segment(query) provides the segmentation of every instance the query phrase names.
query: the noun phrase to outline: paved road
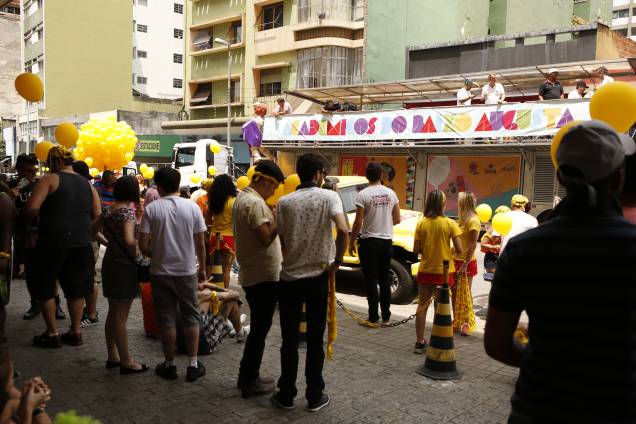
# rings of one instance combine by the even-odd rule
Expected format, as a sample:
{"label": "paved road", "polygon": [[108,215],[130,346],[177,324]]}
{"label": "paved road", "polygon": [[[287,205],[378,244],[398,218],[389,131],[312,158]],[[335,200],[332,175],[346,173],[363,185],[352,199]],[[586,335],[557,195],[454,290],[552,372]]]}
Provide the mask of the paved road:
{"label": "paved road", "polygon": [[[465,373],[462,380],[449,382],[432,381],[414,372],[423,364],[424,357],[412,353],[414,326],[412,322],[394,329],[374,330],[361,327],[339,311],[339,333],[333,361],[327,361],[324,372],[328,392],[332,397],[332,405],[316,414],[307,413],[305,399],[297,398],[295,411],[282,411],[274,408],[266,396],[243,401],[235,387],[238,367],[243,346],[227,339],[214,354],[202,358],[208,370],[207,377],[194,383],[184,382],[186,357],[177,357],[180,379],[173,382],[161,380],[150,372],[144,375],[124,376],[104,369],[105,354],[103,328],[106,311],[106,301],[100,296],[99,306],[101,323],[84,331],[84,346],[42,351],[31,347],[31,337],[43,330],[42,320],[24,321],[20,318],[28,304],[23,280],[14,281],[11,303],[8,307],[8,337],[16,366],[25,377],[41,375],[52,388],[53,396],[49,406],[50,413],[73,408],[84,414],[90,414],[106,423],[344,423],[351,424],[374,423],[421,423],[425,422],[476,423],[505,422],[509,409],[509,400],[518,371],[500,364],[485,356],[481,334],[455,339],[459,366]],[[141,305],[135,301],[129,322],[130,344],[136,358],[153,366],[162,359],[160,343],[145,336],[143,331]],[[275,377],[279,375],[280,331],[276,315],[264,358],[263,374]],[[364,316],[365,299],[354,294],[341,294],[341,299]],[[415,309],[414,305],[395,307],[395,317],[410,315]],[[302,367],[299,376],[299,394],[305,393]],[[475,286],[476,300],[483,289],[479,281]]]}

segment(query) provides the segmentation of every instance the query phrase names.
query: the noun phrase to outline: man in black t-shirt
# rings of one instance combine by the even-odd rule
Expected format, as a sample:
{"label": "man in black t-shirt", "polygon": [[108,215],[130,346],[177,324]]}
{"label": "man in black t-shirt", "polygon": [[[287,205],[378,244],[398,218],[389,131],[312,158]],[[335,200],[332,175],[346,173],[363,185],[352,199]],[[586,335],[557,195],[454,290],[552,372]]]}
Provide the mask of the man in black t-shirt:
{"label": "man in black t-shirt", "polygon": [[558,70],[554,68],[549,70],[547,78],[541,85],[539,89],[539,100],[551,100],[564,99],[564,91],[561,85],[560,81],[557,80],[558,76]]}

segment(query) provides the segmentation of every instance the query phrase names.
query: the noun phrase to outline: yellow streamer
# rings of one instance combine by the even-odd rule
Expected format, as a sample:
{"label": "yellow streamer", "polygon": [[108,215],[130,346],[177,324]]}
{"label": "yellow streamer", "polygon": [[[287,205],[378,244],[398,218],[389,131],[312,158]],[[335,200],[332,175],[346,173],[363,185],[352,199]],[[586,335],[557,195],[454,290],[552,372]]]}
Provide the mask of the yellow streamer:
{"label": "yellow streamer", "polygon": [[213,315],[218,315],[218,314],[220,310],[220,301],[218,298],[216,291],[212,290],[210,297],[211,305],[210,307]]}
{"label": "yellow streamer", "polygon": [[457,288],[456,292],[455,309],[455,314],[452,326],[455,330],[460,329],[463,324],[468,324],[468,334],[470,334],[477,329],[477,325],[473,307],[473,303],[470,288],[466,274],[458,274]]}
{"label": "yellow streamer", "polygon": [[336,303],[336,293],[335,274],[329,277],[327,320],[328,336],[326,353],[327,359],[332,360],[333,358],[333,344],[337,338]]}

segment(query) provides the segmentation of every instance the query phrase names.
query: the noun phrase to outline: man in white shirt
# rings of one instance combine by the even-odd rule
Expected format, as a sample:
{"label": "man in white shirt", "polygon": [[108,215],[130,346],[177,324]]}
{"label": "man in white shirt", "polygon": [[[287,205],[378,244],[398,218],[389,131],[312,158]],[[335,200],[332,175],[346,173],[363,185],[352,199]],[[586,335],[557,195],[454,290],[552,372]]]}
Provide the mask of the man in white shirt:
{"label": "man in white shirt", "polygon": [[502,104],[505,99],[505,92],[504,88],[501,84],[496,82],[496,74],[489,74],[488,79],[489,83],[483,87],[482,91],[482,95],[484,99],[484,104]]}
{"label": "man in white shirt", "polygon": [[[391,296],[389,276],[392,248],[393,226],[400,222],[400,214],[399,201],[394,191],[381,184],[382,165],[375,162],[369,162],[366,167],[366,176],[369,182],[369,186],[358,193],[356,197],[356,216],[353,224],[349,247],[349,252],[354,252],[356,240],[360,234],[359,247],[358,251],[363,273],[365,277],[369,312],[368,321],[374,323],[379,321],[378,308],[379,301],[383,323],[389,322],[391,316],[390,307]],[[378,300],[378,285],[380,295]]]}
{"label": "man in white shirt", "polygon": [[[281,376],[278,382],[279,391],[272,396],[272,403],[283,409],[293,409],[297,383],[299,327],[303,301],[306,305],[307,337],[307,351],[305,373],[307,386],[305,395],[310,413],[317,411],[329,404],[331,398],[323,392],[325,385],[322,375],[324,361],[323,336],[326,325],[328,290],[328,279],[333,276],[341,264],[346,249],[349,230],[340,197],[336,192],[320,188],[326,174],[322,157],[308,152],[298,159],[296,170],[301,182],[296,191],[281,198],[277,205],[277,226],[283,253],[282,271],[280,275],[279,292],[280,320],[282,337],[281,358]],[[334,243],[332,227],[334,223],[337,235]]]}
{"label": "man in white shirt", "polygon": [[609,83],[614,82],[614,78],[610,76],[609,77],[609,72],[607,68],[604,66],[599,66],[601,67],[597,68],[596,73],[602,80],[599,86],[601,87]]}
{"label": "man in white shirt", "polygon": [[473,80],[466,79],[464,83],[464,87],[458,91],[457,96],[457,106],[466,106],[471,105],[472,99],[476,97],[476,95],[472,94],[471,90],[474,84]]}
{"label": "man in white shirt", "polygon": [[205,367],[197,358],[198,349],[200,316],[197,296],[198,282],[207,280],[206,269],[205,237],[206,225],[200,210],[194,202],[179,197],[180,172],[171,168],[163,168],[155,174],[154,179],[161,198],[154,201],[146,207],[139,231],[139,246],[143,254],[151,258],[150,273],[154,305],[159,322],[165,361],[157,365],[154,372],[162,378],[172,380],[177,379],[177,368],[174,363],[176,334],[176,319],[179,312],[185,336],[189,361],[187,369],[186,380],[192,382],[205,375]]}
{"label": "man in white shirt", "polygon": [[501,252],[503,252],[509,240],[518,235],[528,230],[538,226],[538,222],[536,218],[525,212],[525,210],[528,200],[524,195],[517,194],[512,197],[511,204],[511,210],[508,214],[512,220],[512,226],[510,231],[504,237],[502,234],[501,243]]}
{"label": "man in white shirt", "polygon": [[279,116],[290,114],[293,112],[292,108],[289,102],[288,102],[282,97],[278,97],[276,106],[274,108],[274,112],[273,110],[274,115]]}
{"label": "man in white shirt", "polygon": [[584,92],[589,88],[586,84],[584,80],[578,80],[576,83],[576,89],[572,91],[568,94],[568,99],[574,99],[591,98],[592,94],[592,92]]}

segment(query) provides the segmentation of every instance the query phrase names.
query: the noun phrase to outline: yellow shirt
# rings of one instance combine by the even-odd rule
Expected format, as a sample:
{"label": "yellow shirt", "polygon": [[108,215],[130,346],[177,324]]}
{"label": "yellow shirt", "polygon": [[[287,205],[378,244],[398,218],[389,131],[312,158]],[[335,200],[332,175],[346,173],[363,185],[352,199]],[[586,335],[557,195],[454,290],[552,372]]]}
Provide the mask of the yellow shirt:
{"label": "yellow shirt", "polygon": [[213,216],[213,222],[211,228],[211,234],[219,233],[223,236],[233,236],[232,221],[232,211],[235,200],[235,197],[230,197],[226,202],[223,209],[222,213]]}
{"label": "yellow shirt", "polygon": [[451,238],[463,234],[456,222],[449,218],[445,217],[428,218],[424,217],[417,224],[414,239],[420,241],[422,253],[418,273],[443,274],[443,260],[449,260],[449,274],[455,271],[451,246]]}
{"label": "yellow shirt", "polygon": [[[461,254],[455,254],[454,257],[457,260],[466,260],[466,254],[467,248],[470,242],[470,231],[477,231],[478,235],[481,229],[481,225],[478,216],[473,216],[464,226],[460,226],[462,233],[460,237],[462,250]],[[475,252],[470,260],[476,260]]]}

